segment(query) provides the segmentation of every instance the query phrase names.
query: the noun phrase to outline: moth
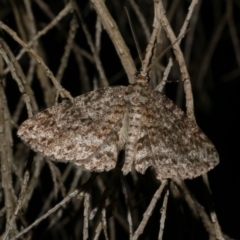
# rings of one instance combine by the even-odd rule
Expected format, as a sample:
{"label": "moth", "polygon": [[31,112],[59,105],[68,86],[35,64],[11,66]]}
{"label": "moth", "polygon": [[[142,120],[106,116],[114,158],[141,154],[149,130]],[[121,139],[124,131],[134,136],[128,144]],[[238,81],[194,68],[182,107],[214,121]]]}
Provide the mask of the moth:
{"label": "moth", "polygon": [[22,140],[35,151],[41,153],[54,160],[61,161],[69,161],[89,171],[109,171],[115,167],[119,151],[123,149],[125,153],[125,161],[122,170],[125,175],[133,169],[142,174],[150,167],[154,168],[158,179],[163,179],[177,177],[184,179],[197,177],[215,167],[219,161],[219,156],[213,144],[195,123],[188,118],[185,113],[163,94],[149,87],[147,75],[137,74],[135,83],[128,86],[107,87],[78,96],[72,101],[65,101],[52,107],[48,108],[22,123],[17,133]]}

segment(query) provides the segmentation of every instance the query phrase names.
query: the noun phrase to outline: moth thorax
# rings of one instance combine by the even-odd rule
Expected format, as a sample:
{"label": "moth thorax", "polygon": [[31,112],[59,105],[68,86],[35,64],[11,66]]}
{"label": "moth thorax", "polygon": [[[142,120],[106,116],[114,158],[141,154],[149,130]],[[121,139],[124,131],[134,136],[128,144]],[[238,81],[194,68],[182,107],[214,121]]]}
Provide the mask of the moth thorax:
{"label": "moth thorax", "polygon": [[148,83],[149,82],[149,78],[147,74],[145,73],[139,72],[141,73],[139,73],[135,75],[136,79],[136,83]]}

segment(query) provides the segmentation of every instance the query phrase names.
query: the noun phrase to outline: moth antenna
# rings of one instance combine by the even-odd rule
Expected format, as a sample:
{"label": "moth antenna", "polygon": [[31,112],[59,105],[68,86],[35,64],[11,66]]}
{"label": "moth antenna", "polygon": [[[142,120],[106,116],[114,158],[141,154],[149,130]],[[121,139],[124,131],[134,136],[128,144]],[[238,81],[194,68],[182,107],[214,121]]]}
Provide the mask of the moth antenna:
{"label": "moth antenna", "polygon": [[186,31],[175,40],[173,44],[170,45],[166,48],[165,49],[159,56],[155,58],[155,61],[151,63],[147,69],[147,73],[151,68],[160,58],[164,56],[164,54],[176,44],[184,35],[190,31],[190,29],[187,29]]}
{"label": "moth antenna", "polygon": [[132,24],[130,16],[128,11],[126,7],[124,7],[126,12],[129,23],[129,25],[131,30],[132,36],[133,34],[134,41],[136,46],[140,61],[141,61],[141,66],[142,64],[142,60],[143,62],[140,49],[139,44],[137,40],[135,32],[132,26]]}

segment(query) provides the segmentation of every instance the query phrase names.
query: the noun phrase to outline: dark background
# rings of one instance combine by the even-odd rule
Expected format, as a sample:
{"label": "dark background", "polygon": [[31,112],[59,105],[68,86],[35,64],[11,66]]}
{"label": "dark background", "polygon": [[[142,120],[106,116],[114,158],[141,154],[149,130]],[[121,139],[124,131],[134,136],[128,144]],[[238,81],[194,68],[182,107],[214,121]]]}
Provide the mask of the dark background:
{"label": "dark background", "polygon": [[[227,1],[216,1],[198,1],[201,6],[198,14],[198,18],[195,28],[191,28],[190,32],[186,36],[186,40],[193,30],[194,31],[192,43],[190,47],[184,39],[181,45],[184,53],[188,47],[192,48],[189,60],[187,64],[191,78],[195,105],[195,111],[197,122],[202,129],[215,145],[220,157],[220,164],[208,174],[217,216],[223,232],[234,239],[240,239],[239,229],[240,203],[239,185],[240,177],[239,157],[240,115],[240,64],[237,60],[240,56],[240,51],[234,48],[231,30],[234,25],[237,36],[236,41],[239,47],[240,27],[240,21],[239,17],[240,7],[240,1],[231,1],[232,11],[227,8]],[[143,53],[147,43],[143,34],[142,28],[128,1],[119,1],[115,3],[109,0],[106,4],[117,23],[134,59],[138,59],[134,42],[123,7],[128,8],[141,49]],[[44,36],[40,40],[46,54],[46,62],[51,70],[56,73],[62,55],[71,16],[67,16],[61,22],[62,31],[55,28]],[[106,32],[103,32],[100,57],[110,85],[127,85],[128,81],[112,44]],[[72,93],[72,97],[83,93],[79,70],[72,53],[61,84]],[[182,87],[182,83],[175,83],[180,77],[176,60],[175,65],[169,76],[170,83],[165,87],[165,93],[184,110],[184,100],[179,93]],[[180,0],[170,22],[177,35],[185,18],[190,1]],[[5,90],[10,111],[13,113],[20,95],[17,85],[8,73]],[[0,1],[0,14],[1,20],[15,31],[18,32],[11,2],[5,1]],[[82,11],[85,22],[94,38],[96,14],[87,1],[82,1],[78,4]],[[32,7],[38,31],[50,21],[46,15],[42,13],[38,5],[32,0]],[[137,1],[151,31],[153,12],[152,1]],[[199,201],[204,201],[201,179],[187,180],[188,186]],[[169,215],[166,222],[165,239],[172,239],[171,231],[175,228],[174,211],[169,206]],[[98,76],[95,65],[85,59],[89,83],[89,87],[93,89],[93,78]],[[46,108],[37,79],[34,79],[32,86],[41,110]],[[81,27],[80,26],[75,41],[82,49],[90,50]],[[18,53],[20,48],[7,33],[1,31],[1,36],[8,44],[14,54]],[[63,1],[45,1],[50,8],[56,15],[63,7]],[[28,58],[26,54],[19,62],[25,72],[27,70]],[[168,57],[172,54],[171,49],[162,60],[162,65],[166,65]],[[176,0],[166,6],[167,14]],[[162,49],[168,46],[169,42],[163,37],[164,41]],[[22,113],[19,123],[26,119],[27,115]],[[159,221],[159,214],[153,216],[153,220]],[[205,234],[200,239],[208,239]],[[222,20],[222,29],[218,29]],[[217,37],[216,31],[220,31],[219,37]],[[199,78],[207,67],[203,77]],[[44,176],[42,186],[46,180]],[[188,239],[197,239],[195,236]],[[16,142],[20,141],[14,136]],[[115,77],[118,72],[120,77]],[[22,6],[21,0],[18,6]],[[32,221],[35,217],[29,217]],[[147,229],[151,231],[151,225]],[[40,227],[44,229],[44,224]]]}

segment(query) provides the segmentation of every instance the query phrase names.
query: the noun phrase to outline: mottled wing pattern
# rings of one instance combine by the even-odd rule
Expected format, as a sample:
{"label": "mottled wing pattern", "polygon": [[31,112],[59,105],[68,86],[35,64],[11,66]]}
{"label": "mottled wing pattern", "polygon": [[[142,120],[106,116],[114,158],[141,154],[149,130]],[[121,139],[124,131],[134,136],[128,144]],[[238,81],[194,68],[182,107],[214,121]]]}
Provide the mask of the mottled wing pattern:
{"label": "mottled wing pattern", "polygon": [[[126,87],[110,87],[90,92],[75,98],[73,103],[69,101],[64,102],[47,109],[24,122],[20,127],[17,134],[35,151],[39,152],[53,159],[60,160],[73,161],[78,165],[89,169],[93,168],[100,171],[114,167],[117,159],[117,153],[119,149],[123,147],[119,142],[119,133],[124,115],[125,107],[124,98]],[[102,155],[106,155],[105,160],[106,164],[100,164],[104,158],[95,159]]]}
{"label": "mottled wing pattern", "polygon": [[218,155],[215,148],[205,134],[200,130],[198,126],[187,117],[183,111],[179,108],[169,99],[158,91],[151,91],[149,98],[151,104],[148,108],[148,134],[154,159],[153,163],[158,179],[177,177],[183,178],[194,178],[212,169],[219,161]]}
{"label": "mottled wing pattern", "polygon": [[75,164],[89,170],[98,171],[104,171],[102,170],[108,171],[114,168],[115,167],[119,151],[119,150],[123,148],[124,141],[123,143],[121,140],[121,131],[123,123],[123,119],[122,117],[114,124],[114,128],[108,133],[106,137],[96,150],[87,158],[83,160],[79,160],[75,161]]}
{"label": "mottled wing pattern", "polygon": [[141,131],[138,138],[136,146],[136,152],[134,164],[135,169],[143,175],[149,166],[154,166],[154,158],[153,153],[151,147],[150,140],[148,134],[148,132],[146,126],[142,126]]}

